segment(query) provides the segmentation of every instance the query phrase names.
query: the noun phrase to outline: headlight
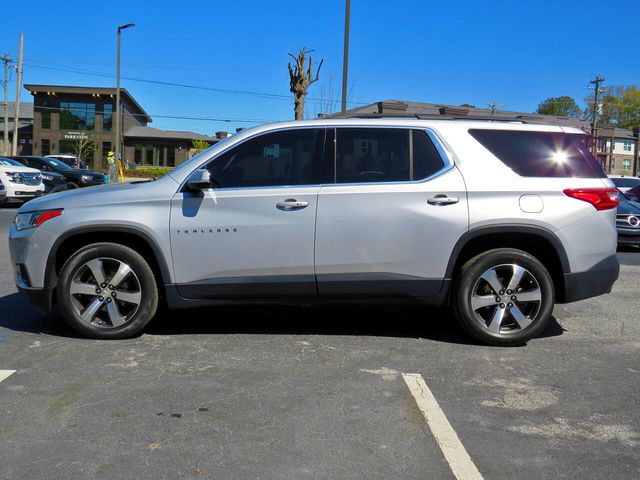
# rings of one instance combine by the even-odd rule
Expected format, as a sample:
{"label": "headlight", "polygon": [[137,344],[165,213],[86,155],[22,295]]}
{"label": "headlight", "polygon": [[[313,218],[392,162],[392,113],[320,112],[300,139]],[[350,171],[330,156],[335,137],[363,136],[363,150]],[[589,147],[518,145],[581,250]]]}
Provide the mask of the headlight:
{"label": "headlight", "polygon": [[45,181],[52,182],[54,181],[54,177],[50,175],[44,174],[42,176],[42,180]]}
{"label": "headlight", "polygon": [[63,211],[61,208],[57,210],[54,210],[38,212],[24,213],[16,215],[14,222],[18,231],[25,230],[31,228],[38,227],[46,221],[61,215]]}
{"label": "headlight", "polygon": [[89,181],[93,180],[93,176],[89,175],[82,175],[81,177],[82,181],[86,182]]}
{"label": "headlight", "polygon": [[19,172],[6,172],[6,174],[9,180],[10,181],[14,183],[20,183],[20,184],[24,183],[22,174]]}

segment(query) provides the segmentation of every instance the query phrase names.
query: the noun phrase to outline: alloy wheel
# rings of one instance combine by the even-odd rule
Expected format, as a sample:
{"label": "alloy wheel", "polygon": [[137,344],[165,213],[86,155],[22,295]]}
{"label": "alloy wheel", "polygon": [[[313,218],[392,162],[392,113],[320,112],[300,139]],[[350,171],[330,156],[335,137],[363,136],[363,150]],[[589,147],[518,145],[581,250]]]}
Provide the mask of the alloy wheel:
{"label": "alloy wheel", "polygon": [[78,269],[69,286],[69,294],[72,306],[78,317],[88,324],[94,326],[107,329],[121,327],[134,317],[140,306],[142,299],[142,293],[140,281],[131,266],[124,262],[113,258],[102,257],[93,259],[85,263]]}
{"label": "alloy wheel", "polygon": [[517,264],[502,264],[485,270],[475,283],[471,292],[471,308],[477,322],[483,327],[493,334],[507,335],[517,333],[531,326],[537,319],[542,303],[542,293],[539,282],[530,271]]}

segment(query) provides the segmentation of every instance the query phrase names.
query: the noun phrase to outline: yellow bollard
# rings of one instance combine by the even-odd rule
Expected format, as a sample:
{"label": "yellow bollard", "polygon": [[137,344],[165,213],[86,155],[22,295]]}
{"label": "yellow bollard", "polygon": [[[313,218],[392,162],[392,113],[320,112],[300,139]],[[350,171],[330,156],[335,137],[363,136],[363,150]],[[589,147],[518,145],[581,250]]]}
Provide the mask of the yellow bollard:
{"label": "yellow bollard", "polygon": [[118,162],[119,178],[121,183],[124,183],[125,180],[123,166],[122,162],[119,158]]}

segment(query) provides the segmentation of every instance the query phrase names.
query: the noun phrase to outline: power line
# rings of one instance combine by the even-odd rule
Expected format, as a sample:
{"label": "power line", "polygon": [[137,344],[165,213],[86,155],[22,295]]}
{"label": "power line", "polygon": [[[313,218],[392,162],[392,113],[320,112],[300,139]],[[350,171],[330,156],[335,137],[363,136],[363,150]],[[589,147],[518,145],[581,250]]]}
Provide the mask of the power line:
{"label": "power line", "polygon": [[[291,101],[292,97],[287,95],[250,91],[225,89],[196,85],[164,81],[123,76],[122,78],[131,81],[153,84],[191,89],[209,91],[220,93],[244,95],[254,96],[264,98]],[[31,67],[80,74],[100,77],[105,78],[114,78],[114,75],[102,73],[55,67],[36,65],[29,63],[24,63]],[[322,99],[307,97],[307,100],[318,102],[326,101],[326,99]],[[366,105],[366,103],[350,101],[349,103],[355,105]]]}

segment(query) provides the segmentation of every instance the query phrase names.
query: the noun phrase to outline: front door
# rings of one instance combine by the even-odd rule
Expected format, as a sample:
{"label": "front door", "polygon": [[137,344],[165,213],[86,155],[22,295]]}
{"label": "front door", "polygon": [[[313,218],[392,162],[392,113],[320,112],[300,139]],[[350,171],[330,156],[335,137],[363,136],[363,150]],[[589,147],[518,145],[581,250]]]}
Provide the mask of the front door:
{"label": "front door", "polygon": [[234,297],[315,296],[314,245],[316,209],[321,174],[324,129],[295,129],[265,134],[249,139],[217,157],[206,166],[217,186],[200,193],[178,192],[172,200],[170,224],[174,271],[179,293],[185,298],[216,299]]}
{"label": "front door", "polygon": [[319,295],[377,295],[430,297],[441,292],[446,268],[455,242],[468,228],[467,200],[463,178],[433,134],[421,129],[389,128],[339,128],[328,133],[328,138],[336,135],[334,162],[327,159],[326,163],[334,166],[330,173],[332,183],[323,186],[319,195],[316,234],[316,269]]}

